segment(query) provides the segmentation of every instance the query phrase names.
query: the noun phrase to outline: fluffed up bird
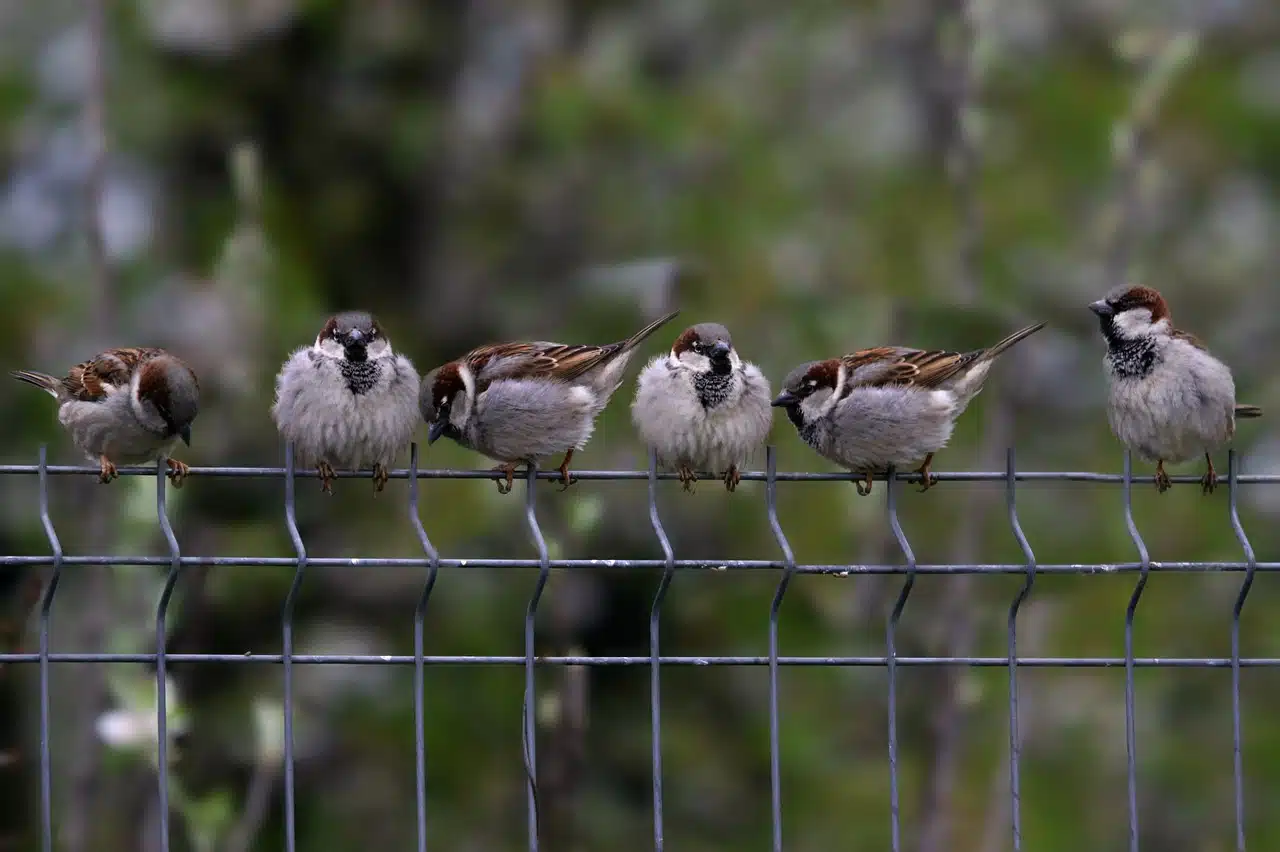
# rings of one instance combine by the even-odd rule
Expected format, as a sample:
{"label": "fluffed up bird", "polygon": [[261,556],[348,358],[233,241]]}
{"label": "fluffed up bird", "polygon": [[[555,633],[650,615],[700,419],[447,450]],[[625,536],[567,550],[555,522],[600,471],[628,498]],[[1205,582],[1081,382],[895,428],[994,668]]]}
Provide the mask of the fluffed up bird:
{"label": "fluffed up bird", "polygon": [[59,422],[68,430],[75,445],[100,466],[100,482],[106,483],[117,477],[116,464],[140,464],[165,456],[170,479],[179,488],[188,472],[188,465],[167,456],[179,440],[190,446],[190,427],[199,409],[199,385],[195,374],[182,360],[158,347],[113,348],[72,368],[62,379],[34,371],[12,371],[12,377],[48,392],[59,404]]}
{"label": "fluffed up bird", "polygon": [[1208,468],[1201,481],[1203,493],[1212,493],[1218,481],[1210,453],[1233,438],[1236,419],[1262,416],[1258,406],[1236,404],[1234,380],[1228,367],[1209,353],[1195,337],[1173,326],[1165,299],[1155,289],[1135,285],[1114,296],[1091,303],[1088,308],[1097,315],[1108,349],[1103,361],[1109,387],[1107,413],[1110,428],[1123,445],[1147,461],[1156,461],[1156,484],[1160,493],[1172,486],[1163,464],[1184,462],[1203,454]]}
{"label": "fluffed up bird", "polygon": [[1042,322],[1017,331],[989,348],[963,353],[895,347],[867,348],[836,359],[810,362],[795,368],[785,379],[784,388],[772,404],[784,408],[804,441],[822,456],[866,477],[855,485],[863,497],[871,492],[873,474],[891,467],[904,468],[924,459],[917,471],[923,479],[922,492],[936,483],[930,472],[933,455],[948,444],[956,420],[981,388],[995,359],[1017,343],[1044,327]]}
{"label": "fluffed up bird", "polygon": [[429,425],[428,444],[444,436],[501,463],[495,469],[505,473],[505,482],[497,482],[500,493],[510,492],[516,467],[556,453],[566,453],[559,468],[563,488],[573,483],[569,469],[574,452],[583,448],[591,437],[596,419],[620,385],[634,348],[678,314],[674,311],[649,324],[626,340],[602,346],[535,342],[500,343],[483,346],[435,369],[423,379],[420,401],[421,414]]}
{"label": "fluffed up bird", "polygon": [[722,476],[727,490],[734,491],[741,478],[739,468],[766,439],[772,423],[771,396],[768,380],[755,365],[742,360],[735,350],[728,329],[717,323],[702,323],[686,329],[675,341],[668,355],[654,357],[638,375],[636,395],[632,405],[632,419],[642,439],[655,450],[660,466],[677,469],[686,492],[692,490],[697,471],[710,471]]}
{"label": "fluffed up bird", "polygon": [[272,416],[282,437],[294,445],[300,466],[318,468],[324,493],[331,493],[336,469],[358,470],[373,467],[375,494],[383,490],[396,455],[410,443],[418,425],[417,399],[420,379],[410,360],[396,353],[376,320],[368,312],[352,311],[330,317],[311,346],[298,349],[285,362],[277,378]]}

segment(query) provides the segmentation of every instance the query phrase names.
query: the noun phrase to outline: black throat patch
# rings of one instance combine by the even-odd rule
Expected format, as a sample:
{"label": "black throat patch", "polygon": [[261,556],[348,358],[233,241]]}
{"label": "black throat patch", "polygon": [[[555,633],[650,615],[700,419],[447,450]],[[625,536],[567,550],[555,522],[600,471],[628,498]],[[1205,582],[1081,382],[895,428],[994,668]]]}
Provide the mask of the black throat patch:
{"label": "black throat patch", "polygon": [[353,361],[344,359],[339,362],[339,368],[348,389],[352,393],[356,395],[362,395],[373,389],[380,375],[380,365],[374,361]]}
{"label": "black throat patch", "polygon": [[1141,378],[1150,374],[1157,361],[1156,341],[1150,337],[1143,337],[1132,339],[1115,338],[1109,338],[1107,360],[1116,376],[1126,378]]}
{"label": "black throat patch", "polygon": [[731,374],[718,374],[714,372],[700,372],[695,375],[693,382],[700,401],[705,409],[711,409],[724,402],[729,396],[733,378]]}

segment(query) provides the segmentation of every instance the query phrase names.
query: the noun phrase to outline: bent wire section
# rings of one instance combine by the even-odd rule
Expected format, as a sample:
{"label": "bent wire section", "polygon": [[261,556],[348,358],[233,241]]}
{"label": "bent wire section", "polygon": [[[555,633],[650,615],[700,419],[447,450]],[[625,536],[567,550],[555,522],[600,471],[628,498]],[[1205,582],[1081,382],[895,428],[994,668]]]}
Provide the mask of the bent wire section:
{"label": "bent wire section", "polygon": [[1030,594],[1036,573],[1036,559],[1020,524],[1017,512],[1015,489],[1015,450],[1011,447],[1007,450],[1006,481],[1008,514],[1011,530],[1026,560],[1027,571],[1025,580],[1010,606],[1008,616],[1009,692],[1009,713],[1011,822],[1014,852],[1021,850],[1020,788],[1020,768],[1021,740],[1020,736],[1017,679],[1017,618],[1022,605]]}
{"label": "bent wire section", "polygon": [[159,826],[161,851],[166,852],[170,847],[168,779],[167,683],[166,648],[167,635],[166,622],[169,605],[182,569],[180,548],[167,514],[166,459],[162,457],[157,461],[156,478],[156,495],[157,519],[170,553],[170,567],[156,608],[156,665],[157,763],[159,779]]}
{"label": "bent wire section", "polygon": [[1237,852],[1245,852],[1245,828],[1242,745],[1242,725],[1240,667],[1240,620],[1242,611],[1253,583],[1257,564],[1254,550],[1242,526],[1238,511],[1239,457],[1233,448],[1229,453],[1229,510],[1231,525],[1248,564],[1246,574],[1240,588],[1233,608],[1230,637],[1233,734],[1233,766]]}
{"label": "bent wire section", "polygon": [[525,620],[525,690],[522,705],[522,734],[527,786],[528,828],[529,852],[536,852],[539,845],[539,814],[537,790],[535,677],[535,623],[538,604],[548,580],[550,571],[549,551],[536,515],[536,495],[537,467],[535,462],[529,462],[526,471],[526,522],[538,552],[540,568],[534,591],[528,603]]}
{"label": "bent wire section", "polygon": [[426,785],[424,695],[425,686],[424,631],[425,614],[429,599],[437,578],[439,566],[439,554],[428,538],[420,518],[418,465],[419,447],[415,441],[410,448],[410,471],[408,497],[409,518],[421,546],[429,561],[425,583],[414,612],[413,634],[414,652],[414,705],[417,833],[417,852],[426,852]]}
{"label": "bent wire section", "polygon": [[41,810],[41,852],[52,852],[53,847],[49,680],[51,609],[61,576],[63,551],[51,518],[49,503],[47,461],[47,445],[41,445],[39,451],[39,502],[40,518],[53,558],[52,570],[40,604],[39,627],[39,666],[40,714],[39,723]]}
{"label": "bent wire section", "polygon": [[650,447],[648,493],[650,523],[664,555],[664,569],[653,600],[649,619],[652,766],[653,800],[653,824],[655,852],[662,852],[664,845],[660,680],[660,646],[659,641],[661,608],[675,572],[674,553],[657,508],[657,452]]}
{"label": "bent wire section", "polygon": [[896,633],[898,624],[916,579],[916,558],[899,520],[897,510],[897,490],[899,486],[895,470],[891,466],[886,481],[888,519],[893,534],[906,562],[906,578],[887,622],[886,630],[888,693],[888,723],[890,783],[891,839],[893,852],[900,852],[901,846],[900,815],[900,798],[898,768],[897,703],[897,662]]}
{"label": "bent wire section", "polygon": [[296,514],[295,446],[290,442],[285,446],[285,516],[287,528],[295,550],[295,574],[282,608],[282,655],[283,677],[285,830],[287,852],[296,852],[293,710],[293,622],[296,605],[307,562],[306,550],[298,528]]}
{"label": "bent wire section", "polygon": [[793,552],[781,527],[777,511],[777,466],[776,447],[770,444],[767,448],[766,497],[768,518],[771,529],[784,558],[785,566],[770,607],[768,640],[769,650],[769,708],[772,840],[774,852],[782,850],[780,771],[780,724],[778,682],[778,623],[780,606],[796,568]]}
{"label": "bent wire section", "polygon": [[1133,632],[1134,616],[1148,580],[1151,565],[1148,550],[1134,520],[1132,508],[1132,454],[1127,449],[1124,455],[1124,475],[1123,498],[1125,521],[1130,536],[1139,554],[1141,565],[1141,573],[1130,598],[1126,612],[1124,633],[1126,739],[1129,831],[1129,852],[1138,852],[1139,846],[1136,764],[1136,737]]}

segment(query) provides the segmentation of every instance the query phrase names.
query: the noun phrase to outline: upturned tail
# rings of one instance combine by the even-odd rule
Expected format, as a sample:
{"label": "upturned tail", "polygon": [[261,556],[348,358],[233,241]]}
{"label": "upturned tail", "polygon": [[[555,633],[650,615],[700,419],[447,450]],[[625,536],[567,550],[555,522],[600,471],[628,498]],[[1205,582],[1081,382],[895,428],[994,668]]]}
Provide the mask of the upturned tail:
{"label": "upturned tail", "polygon": [[1258,406],[1253,405],[1237,404],[1235,407],[1235,417],[1241,419],[1257,418],[1262,416],[1262,409]]}
{"label": "upturned tail", "polygon": [[986,360],[992,360],[1013,346],[1046,326],[1046,321],[1022,329],[1013,333],[987,349],[984,356]]}
{"label": "upturned tail", "polygon": [[622,342],[619,347],[619,353],[625,353],[636,347],[660,328],[678,315],[680,311],[673,311],[652,322]]}
{"label": "upturned tail", "polygon": [[56,399],[60,397],[62,386],[61,380],[52,376],[34,371],[20,370],[9,372],[13,378],[41,389],[48,393]]}

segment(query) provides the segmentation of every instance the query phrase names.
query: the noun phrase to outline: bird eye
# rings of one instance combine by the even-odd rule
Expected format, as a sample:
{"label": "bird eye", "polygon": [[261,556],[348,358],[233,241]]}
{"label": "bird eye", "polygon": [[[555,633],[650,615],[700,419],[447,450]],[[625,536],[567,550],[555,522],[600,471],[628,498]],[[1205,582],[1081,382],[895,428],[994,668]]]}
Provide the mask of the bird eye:
{"label": "bird eye", "polygon": [[812,378],[807,381],[807,386],[811,388],[816,388],[817,384],[817,380]]}

